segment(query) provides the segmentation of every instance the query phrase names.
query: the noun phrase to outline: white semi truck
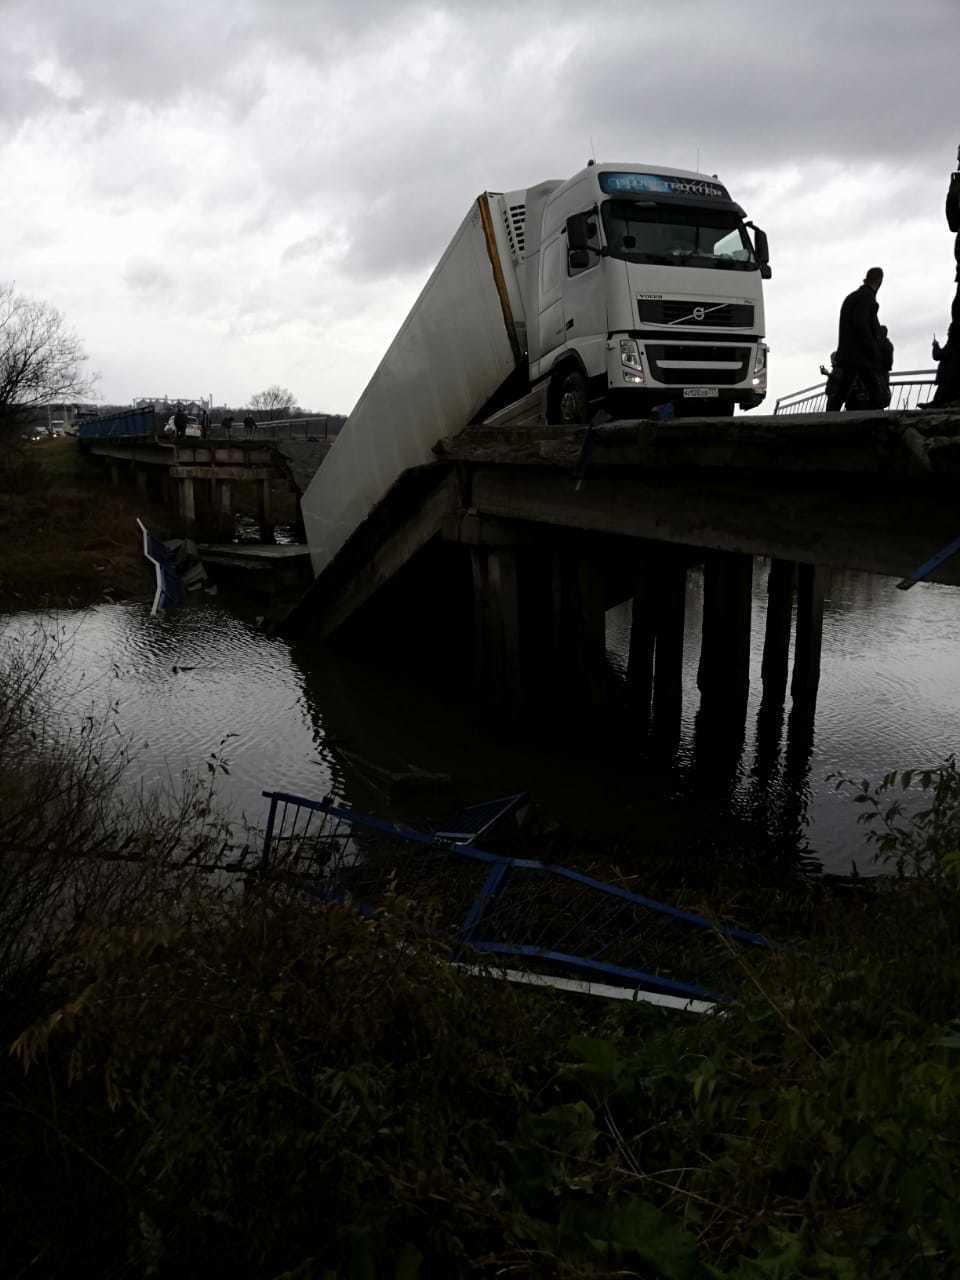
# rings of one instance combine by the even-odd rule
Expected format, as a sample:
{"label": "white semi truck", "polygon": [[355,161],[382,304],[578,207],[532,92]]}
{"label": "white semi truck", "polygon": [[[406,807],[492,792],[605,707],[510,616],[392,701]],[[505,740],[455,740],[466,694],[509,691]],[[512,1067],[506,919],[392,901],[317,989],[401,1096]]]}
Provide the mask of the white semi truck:
{"label": "white semi truck", "polygon": [[303,497],[303,514],[315,574],[320,574],[404,471],[431,461],[435,442],[541,388],[548,422],[585,423],[603,406],[617,417],[643,417],[668,404],[674,413],[731,414],[735,405],[752,408],[764,399],[767,378],[762,281],[770,275],[767,241],[717,179],[657,165],[592,163],[567,181],[549,181],[519,192],[480,194],[454,236]]}

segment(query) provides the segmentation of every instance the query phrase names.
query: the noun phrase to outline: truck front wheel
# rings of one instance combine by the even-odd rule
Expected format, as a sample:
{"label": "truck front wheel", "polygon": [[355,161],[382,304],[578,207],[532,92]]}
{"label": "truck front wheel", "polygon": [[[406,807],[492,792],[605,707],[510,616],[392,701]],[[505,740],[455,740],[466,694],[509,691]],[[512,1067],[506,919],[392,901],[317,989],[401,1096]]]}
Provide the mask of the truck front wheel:
{"label": "truck front wheel", "polygon": [[581,425],[589,422],[590,408],[588,386],[585,376],[577,369],[562,372],[557,376],[553,398],[554,412],[551,416],[554,421],[561,425]]}

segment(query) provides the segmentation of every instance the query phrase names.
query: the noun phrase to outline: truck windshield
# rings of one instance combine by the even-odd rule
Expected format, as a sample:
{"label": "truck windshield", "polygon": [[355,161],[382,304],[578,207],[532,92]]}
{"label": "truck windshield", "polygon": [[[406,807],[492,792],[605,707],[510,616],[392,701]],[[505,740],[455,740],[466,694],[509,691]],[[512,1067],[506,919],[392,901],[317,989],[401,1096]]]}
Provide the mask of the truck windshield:
{"label": "truck windshield", "polygon": [[707,207],[674,206],[646,201],[611,199],[602,204],[602,213],[609,255],[629,261],[740,270],[756,270],[757,265],[749,239],[737,214]]}

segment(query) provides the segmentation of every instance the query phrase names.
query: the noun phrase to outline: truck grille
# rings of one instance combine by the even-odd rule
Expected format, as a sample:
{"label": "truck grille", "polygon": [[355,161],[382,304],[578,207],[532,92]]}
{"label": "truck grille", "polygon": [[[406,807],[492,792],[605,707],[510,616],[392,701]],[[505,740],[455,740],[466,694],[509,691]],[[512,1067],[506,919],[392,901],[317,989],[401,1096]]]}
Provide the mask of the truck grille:
{"label": "truck grille", "polygon": [[[751,348],[704,345],[699,343],[695,346],[648,344],[645,348],[652,377],[658,382],[669,385],[732,385],[745,380],[749,369]],[[690,361],[690,367],[681,369],[661,367],[661,361]],[[737,369],[710,367],[713,361],[727,363],[737,361]]]}
{"label": "truck grille", "polygon": [[715,327],[752,327],[754,323],[754,308],[752,304],[720,303],[707,301],[663,299],[638,299],[640,323],[701,326],[708,329]]}

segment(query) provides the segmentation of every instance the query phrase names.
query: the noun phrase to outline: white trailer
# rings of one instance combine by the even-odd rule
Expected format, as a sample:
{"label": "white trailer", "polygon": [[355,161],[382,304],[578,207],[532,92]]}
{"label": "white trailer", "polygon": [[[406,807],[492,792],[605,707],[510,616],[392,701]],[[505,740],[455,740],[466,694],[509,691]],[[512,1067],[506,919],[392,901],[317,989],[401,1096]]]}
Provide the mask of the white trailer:
{"label": "white trailer", "polygon": [[484,193],[474,202],[303,497],[302,511],[315,574],[319,575],[405,471],[433,461],[433,444],[536,387],[542,387],[549,421],[583,423],[602,405],[620,416],[640,417],[659,409],[721,414],[760,403],[766,391],[766,353],[761,280],[770,276],[765,235],[752,225],[716,179],[656,165],[590,165],[566,182],[555,180],[512,193]]}

